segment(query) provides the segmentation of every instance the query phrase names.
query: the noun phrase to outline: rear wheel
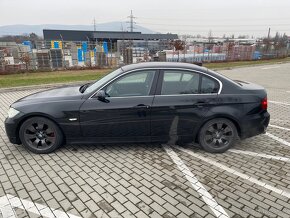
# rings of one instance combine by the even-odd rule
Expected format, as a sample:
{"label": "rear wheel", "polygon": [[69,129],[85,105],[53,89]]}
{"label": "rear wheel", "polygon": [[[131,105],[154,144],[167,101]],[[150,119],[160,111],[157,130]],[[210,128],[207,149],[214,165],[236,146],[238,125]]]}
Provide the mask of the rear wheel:
{"label": "rear wheel", "polygon": [[205,151],[213,153],[220,153],[224,152],[233,146],[237,138],[237,130],[234,124],[230,120],[222,118],[217,118],[219,119],[214,119],[209,121],[202,127],[200,132],[199,135],[199,141],[200,145],[204,148]]}
{"label": "rear wheel", "polygon": [[43,154],[49,153],[54,151],[55,150],[61,145],[63,141],[63,137],[62,133],[57,125],[49,119],[41,117],[32,117],[27,120],[21,125],[19,133],[20,138],[22,143],[26,148],[34,153]]}

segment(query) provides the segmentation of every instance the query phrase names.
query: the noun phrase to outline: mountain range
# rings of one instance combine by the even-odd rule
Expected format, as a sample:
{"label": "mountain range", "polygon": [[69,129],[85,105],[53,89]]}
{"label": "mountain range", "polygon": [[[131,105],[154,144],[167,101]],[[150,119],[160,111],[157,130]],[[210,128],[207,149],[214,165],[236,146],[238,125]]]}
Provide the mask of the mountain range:
{"label": "mountain range", "polygon": [[[72,30],[89,30],[93,31],[95,26],[91,25],[73,25],[53,24],[31,25],[17,24],[16,25],[12,25],[0,26],[0,36],[9,35],[19,35],[33,33],[37,34],[39,36],[43,36],[43,29],[51,29]],[[125,22],[107,22],[109,23],[96,24],[96,30],[99,31],[129,31],[129,24]],[[138,32],[147,33],[157,33],[149,29],[138,25],[134,25],[134,31]]]}

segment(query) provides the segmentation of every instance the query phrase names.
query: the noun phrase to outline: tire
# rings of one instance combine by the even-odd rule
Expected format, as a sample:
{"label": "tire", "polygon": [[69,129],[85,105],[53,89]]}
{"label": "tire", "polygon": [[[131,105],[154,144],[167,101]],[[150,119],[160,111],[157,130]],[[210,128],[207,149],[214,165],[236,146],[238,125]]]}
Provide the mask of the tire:
{"label": "tire", "polygon": [[45,154],[50,153],[54,151],[63,144],[63,135],[59,127],[52,121],[46,118],[42,117],[33,117],[28,119],[22,124],[20,128],[19,135],[21,141],[25,148],[29,150],[34,153],[41,154]]}
{"label": "tire", "polygon": [[233,122],[227,119],[223,118],[216,118],[218,119],[213,119],[205,123],[201,129],[198,136],[199,142],[203,149],[208,152],[213,153],[223,153],[234,145],[236,141],[238,136],[236,127],[233,123]]}

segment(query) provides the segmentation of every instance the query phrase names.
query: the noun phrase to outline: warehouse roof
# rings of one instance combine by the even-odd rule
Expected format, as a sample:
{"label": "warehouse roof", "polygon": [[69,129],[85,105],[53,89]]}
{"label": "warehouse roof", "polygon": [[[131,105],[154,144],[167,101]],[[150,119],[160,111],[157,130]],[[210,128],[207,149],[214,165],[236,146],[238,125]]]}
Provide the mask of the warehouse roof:
{"label": "warehouse roof", "polygon": [[54,30],[44,29],[43,31],[44,39],[47,40],[54,40],[75,41],[86,41],[94,39],[109,39],[116,40],[120,39],[129,40],[167,40],[178,39],[178,38],[177,34],[143,34],[140,32],[132,32],[110,31],[93,31],[71,30]]}

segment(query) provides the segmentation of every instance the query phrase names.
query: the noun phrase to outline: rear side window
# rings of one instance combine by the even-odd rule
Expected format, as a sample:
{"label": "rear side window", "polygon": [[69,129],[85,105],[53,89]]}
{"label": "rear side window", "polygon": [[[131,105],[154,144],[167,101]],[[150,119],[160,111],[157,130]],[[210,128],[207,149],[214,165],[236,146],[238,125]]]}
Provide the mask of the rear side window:
{"label": "rear side window", "polygon": [[202,76],[201,83],[201,93],[203,94],[218,93],[219,89],[219,83],[215,80],[206,76]]}
{"label": "rear side window", "polygon": [[191,72],[172,70],[165,70],[162,84],[161,95],[165,95],[186,94],[198,94],[199,86],[199,74]]}

